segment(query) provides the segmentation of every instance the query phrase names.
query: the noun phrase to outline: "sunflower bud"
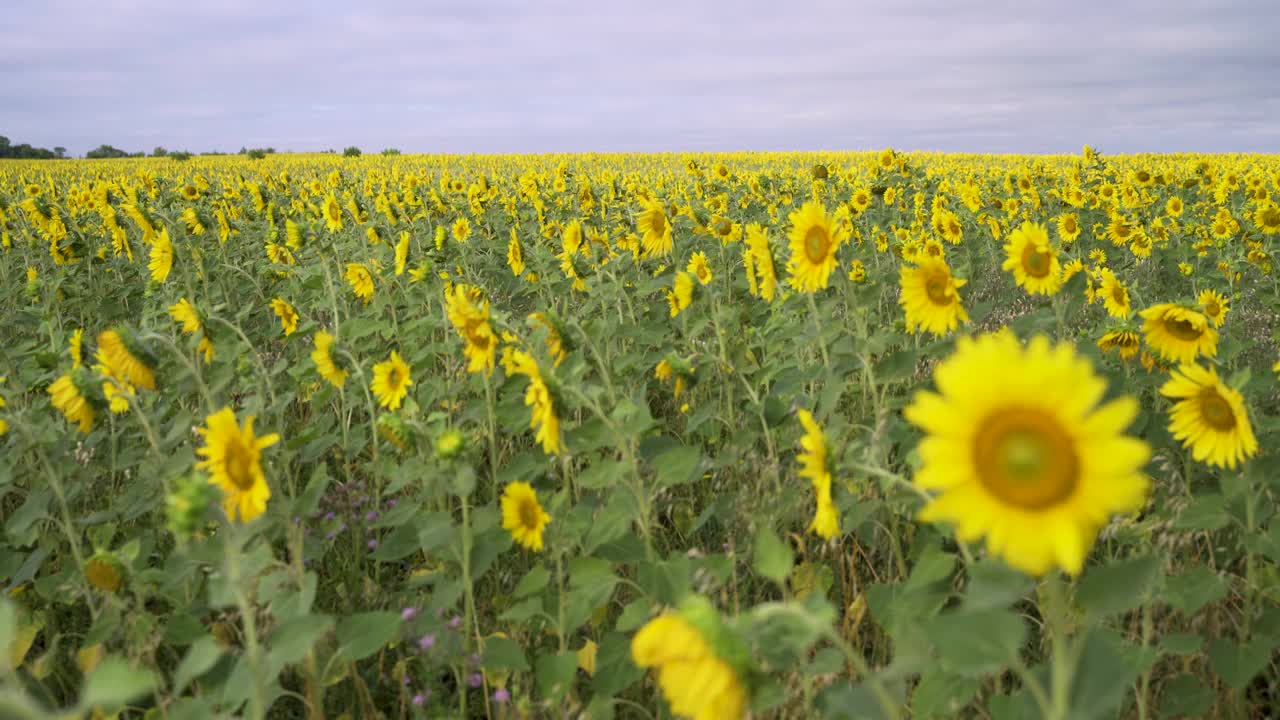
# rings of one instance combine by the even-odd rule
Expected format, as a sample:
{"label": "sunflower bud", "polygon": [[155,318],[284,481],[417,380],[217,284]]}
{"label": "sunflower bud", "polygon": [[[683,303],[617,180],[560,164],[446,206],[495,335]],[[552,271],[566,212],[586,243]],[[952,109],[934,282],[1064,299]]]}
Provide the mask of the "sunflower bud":
{"label": "sunflower bud", "polygon": [[460,431],[452,428],[443,431],[436,437],[435,444],[435,453],[438,458],[445,460],[453,459],[461,454],[465,449],[466,442],[465,437]]}
{"label": "sunflower bud", "polygon": [[216,499],[217,488],[198,475],[191,475],[178,480],[174,489],[166,499],[166,513],[168,529],[175,535],[179,542],[183,542],[204,526],[209,509]]}
{"label": "sunflower bud", "polygon": [[111,553],[106,551],[99,551],[85,562],[83,570],[86,581],[93,587],[105,593],[115,593],[124,582],[125,570],[123,563]]}
{"label": "sunflower bud", "polygon": [[376,427],[380,436],[403,453],[411,448],[413,438],[410,427],[396,414],[384,413],[376,420]]}

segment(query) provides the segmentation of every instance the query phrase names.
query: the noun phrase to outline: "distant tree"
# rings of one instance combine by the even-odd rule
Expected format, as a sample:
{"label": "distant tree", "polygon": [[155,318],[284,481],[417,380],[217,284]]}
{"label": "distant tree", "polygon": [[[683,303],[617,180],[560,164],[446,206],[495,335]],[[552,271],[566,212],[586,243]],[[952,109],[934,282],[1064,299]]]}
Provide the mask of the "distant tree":
{"label": "distant tree", "polygon": [[169,153],[163,146],[158,146],[153,149],[152,154],[153,157],[166,157]]}
{"label": "distant tree", "polygon": [[394,148],[387,148],[383,150],[382,149],[381,154],[385,156],[397,156],[401,155],[401,150]]}
{"label": "distant tree", "polygon": [[265,150],[257,148],[248,150],[246,154],[250,159],[259,160],[265,158],[266,154],[267,154]]}
{"label": "distant tree", "polygon": [[86,158],[95,159],[120,158],[127,157],[128,153],[110,145],[104,144],[86,153]]}
{"label": "distant tree", "polygon": [[190,159],[193,155],[188,151],[175,151],[168,154],[168,157],[176,161],[184,162]]}
{"label": "distant tree", "polygon": [[66,155],[66,148],[61,146],[55,146],[54,151],[55,157],[58,159],[65,159]]}
{"label": "distant tree", "polygon": [[357,157],[362,154],[359,148],[354,146],[349,146],[343,150],[343,155],[347,157]]}
{"label": "distant tree", "polygon": [[60,156],[45,148],[34,147],[26,143],[13,145],[8,137],[0,136],[0,158],[25,159],[55,159]]}
{"label": "distant tree", "polygon": [[127,154],[127,157],[137,158],[141,158],[146,157],[146,153],[143,151],[139,151]]}

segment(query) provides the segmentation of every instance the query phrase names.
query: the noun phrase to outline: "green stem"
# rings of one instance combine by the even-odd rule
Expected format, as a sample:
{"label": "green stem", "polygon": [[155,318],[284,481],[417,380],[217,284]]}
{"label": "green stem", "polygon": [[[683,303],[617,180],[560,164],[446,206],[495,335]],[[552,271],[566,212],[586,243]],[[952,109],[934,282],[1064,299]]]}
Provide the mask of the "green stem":
{"label": "green stem", "polygon": [[1066,594],[1062,578],[1054,571],[1045,579],[1046,613],[1052,643],[1050,712],[1048,720],[1067,720],[1070,708],[1070,698],[1074,668],[1074,652],[1068,635],[1069,611]]}

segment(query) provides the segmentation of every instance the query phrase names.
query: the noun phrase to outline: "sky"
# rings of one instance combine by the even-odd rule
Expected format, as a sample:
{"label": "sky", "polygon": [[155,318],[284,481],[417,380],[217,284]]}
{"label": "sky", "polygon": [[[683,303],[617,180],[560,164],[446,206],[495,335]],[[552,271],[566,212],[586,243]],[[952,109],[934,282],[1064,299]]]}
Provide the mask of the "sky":
{"label": "sky", "polygon": [[621,0],[317,0],[293,3],[264,0],[6,0],[0,32],[0,136],[77,155],[104,143],[132,151],[155,148],[235,151],[244,146],[303,151],[361,147],[366,153],[392,147],[408,152],[489,153],[524,152],[916,149],[971,152],[1073,153],[1086,142],[1105,152],[1280,152],[1280,3],[1272,0],[1187,0],[1080,2],[925,0],[836,1],[784,0]]}

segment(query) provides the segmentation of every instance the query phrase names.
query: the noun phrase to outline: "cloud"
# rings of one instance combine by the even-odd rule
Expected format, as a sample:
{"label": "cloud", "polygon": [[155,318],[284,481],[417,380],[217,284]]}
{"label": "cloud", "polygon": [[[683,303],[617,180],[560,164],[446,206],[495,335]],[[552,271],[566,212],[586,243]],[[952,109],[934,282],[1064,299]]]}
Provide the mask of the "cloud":
{"label": "cloud", "polygon": [[417,152],[901,148],[1002,152],[1074,152],[1086,141],[1112,153],[1171,150],[1280,152],[1280,88],[1271,77],[1280,60],[1280,4],[1235,0],[1121,1],[1093,5],[1025,2],[812,2],[655,0],[642,4],[555,0],[395,1],[352,4],[329,0],[293,5],[241,0],[195,5],[149,0],[74,2],[21,4],[6,11],[11,29],[0,49],[0,131],[15,141],[84,151],[104,142],[137,150],[159,145],[197,150],[251,146],[303,149],[398,147]]}

